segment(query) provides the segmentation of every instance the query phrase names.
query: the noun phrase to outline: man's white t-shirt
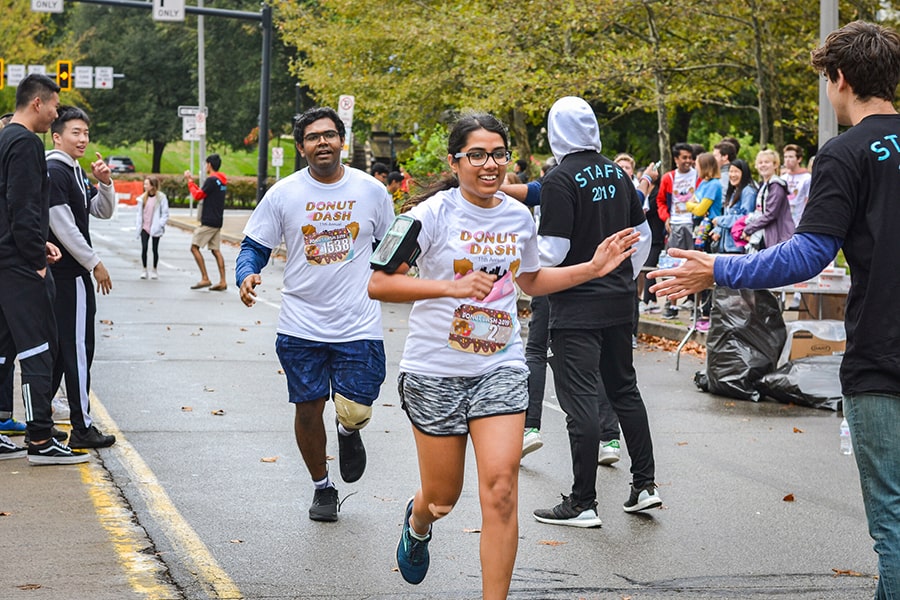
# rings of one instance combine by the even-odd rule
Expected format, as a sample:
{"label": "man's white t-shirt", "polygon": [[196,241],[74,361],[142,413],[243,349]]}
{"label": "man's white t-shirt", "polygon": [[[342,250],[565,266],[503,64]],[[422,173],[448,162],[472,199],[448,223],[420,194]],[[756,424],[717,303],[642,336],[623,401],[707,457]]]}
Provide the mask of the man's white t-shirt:
{"label": "man's white t-shirt", "polygon": [[686,203],[692,200],[694,195],[697,179],[697,174],[695,169],[691,168],[687,173],[683,173],[677,170],[673,174],[673,187],[670,217],[670,224],[679,224],[692,223],[693,216],[691,212],[687,210]]}
{"label": "man's white t-shirt", "polygon": [[524,205],[498,191],[500,205],[489,209],[476,206],[463,198],[458,189],[454,188],[434,195],[408,213],[423,224],[417,240],[422,252],[417,263],[422,279],[449,280],[459,278],[476,269],[497,275],[492,292],[483,300],[446,297],[416,301],[409,316],[409,332],[400,366],[400,371],[438,377],[479,376],[503,366],[525,367],[523,346],[517,314],[516,273],[539,271],[536,227],[531,214]]}
{"label": "man's white t-shirt", "polygon": [[811,180],[811,174],[807,172],[795,173],[787,173],[781,176],[787,185],[788,195],[788,200],[790,207],[792,216],[795,226],[799,224],[808,199]]}
{"label": "man's white t-shirt", "polygon": [[277,332],[312,341],[339,342],[383,338],[380,303],[368,297],[367,288],[371,272],[369,263],[374,241],[382,238],[393,220],[394,214],[390,196],[381,182],[357,169],[344,166],[344,174],[338,182],[326,185],[314,179],[306,168],[279,181],[268,191],[252,214],[244,230],[244,235],[268,248],[275,248],[284,240],[287,252],[281,308]]}

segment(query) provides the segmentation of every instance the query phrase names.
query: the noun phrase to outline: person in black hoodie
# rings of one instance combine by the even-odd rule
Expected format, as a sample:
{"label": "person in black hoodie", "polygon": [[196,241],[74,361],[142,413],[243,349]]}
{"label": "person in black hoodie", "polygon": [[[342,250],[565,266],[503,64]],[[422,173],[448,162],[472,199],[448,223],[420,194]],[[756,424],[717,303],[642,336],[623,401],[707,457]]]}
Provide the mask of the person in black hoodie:
{"label": "person in black hoodie", "polygon": [[51,267],[57,288],[54,311],[57,323],[59,352],[54,365],[52,388],[57,388],[65,377],[72,429],[69,445],[73,448],[93,448],[108,447],[115,442],[115,436],[102,434],[94,424],[89,413],[90,370],[94,353],[94,323],[96,311],[96,300],[91,277],[92,272],[97,284],[97,290],[106,296],[113,287],[109,273],[92,247],[89,231],[90,216],[107,219],[113,215],[116,199],[109,168],[98,152],[91,166],[92,175],[99,181],[99,187],[92,185],[77,160],[84,156],[89,139],[90,118],[81,108],[61,106],[51,128],[54,149],[46,153],[50,183],[50,240],[60,248],[63,257]]}
{"label": "person in black hoodie", "polygon": [[57,351],[57,333],[52,304],[54,292],[53,278],[46,266],[60,258],[60,250],[48,241],[49,225],[49,179],[42,141],[34,133],[45,133],[56,118],[59,105],[59,86],[46,75],[32,74],[21,81],[16,91],[16,110],[9,124],[0,131],[0,279],[3,283],[0,287],[0,382],[6,378],[16,357],[20,360],[23,397],[29,441],[28,448],[5,448],[16,457],[27,455],[31,464],[71,464],[89,461],[89,454],[72,450],[52,437],[53,427],[51,401],[55,389],[51,384],[54,359]]}

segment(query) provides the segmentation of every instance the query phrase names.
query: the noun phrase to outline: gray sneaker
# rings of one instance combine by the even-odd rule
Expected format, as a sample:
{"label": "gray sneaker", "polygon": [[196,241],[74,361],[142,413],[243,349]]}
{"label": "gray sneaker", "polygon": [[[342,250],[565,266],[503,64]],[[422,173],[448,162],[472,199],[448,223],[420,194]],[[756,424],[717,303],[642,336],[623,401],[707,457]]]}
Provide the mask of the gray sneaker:
{"label": "gray sneaker", "polygon": [[643,488],[637,488],[632,484],[629,498],[623,506],[624,512],[632,513],[662,506],[662,501],[656,490],[656,484],[651,484]]}
{"label": "gray sneaker", "polygon": [[90,460],[90,456],[87,452],[74,451],[52,437],[44,443],[39,445],[33,444],[29,445],[27,451],[28,460],[30,464],[39,465],[53,465],[76,464],[86,462]]}

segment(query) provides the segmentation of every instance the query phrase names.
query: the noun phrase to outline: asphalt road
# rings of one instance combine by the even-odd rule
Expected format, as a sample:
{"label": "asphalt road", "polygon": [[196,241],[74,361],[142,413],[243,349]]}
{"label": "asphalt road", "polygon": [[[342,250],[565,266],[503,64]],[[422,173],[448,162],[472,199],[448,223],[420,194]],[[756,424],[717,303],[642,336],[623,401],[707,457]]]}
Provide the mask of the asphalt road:
{"label": "asphalt road", "polygon": [[[277,259],[264,271],[259,304],[250,310],[240,303],[232,277],[237,247],[224,247],[229,283],[227,292],[188,289],[199,277],[189,250],[190,234],[170,227],[161,241],[160,280],[138,280],[140,245],[132,229],[134,209],[122,205],[114,221],[92,223],[92,237],[113,279],[113,294],[98,299],[97,350],[92,373],[96,415],[102,426],[120,436],[118,445],[100,452],[92,471],[96,480],[105,479],[140,540],[123,550],[110,530],[82,550],[85,561],[97,556],[94,569],[68,575],[67,586],[53,586],[51,573],[43,590],[25,592],[0,570],[0,598],[44,598],[471,599],[481,597],[478,554],[480,518],[473,456],[470,451],[465,491],[451,515],[435,525],[430,574],[420,586],[409,586],[395,570],[394,554],[404,503],[418,485],[412,433],[399,404],[395,381],[406,330],[407,305],[383,306],[388,375],[371,424],[362,432],[369,454],[369,468],[360,482],[345,485],[333,467],[343,502],[339,523],[316,523],[306,517],[313,490],[292,437],[293,414],[273,346],[283,263]],[[777,404],[735,401],[699,392],[691,380],[701,361],[685,355],[676,373],[674,355],[643,344],[635,353],[639,382],[650,416],[663,508],[632,516],[622,511],[630,480],[627,457],[614,467],[601,467],[598,480],[600,529],[586,530],[540,524],[530,516],[535,508],[553,506],[572,484],[565,422],[549,381],[542,430],[545,447],[524,459],[521,470],[519,550],[510,599],[720,599],[724,598],[863,599],[874,595],[876,561],[867,532],[854,460],[838,453],[838,416],[826,411]],[[37,493],[37,468],[18,463],[13,480],[8,460],[0,472],[0,489],[0,511]],[[9,543],[0,545],[6,564],[28,569],[40,556],[25,544],[13,558]],[[70,515],[87,524],[102,518],[96,504],[72,501]],[[101,575],[111,570],[122,591],[110,596],[111,585]],[[329,455],[338,455],[333,426],[329,426]],[[84,472],[73,485],[95,486],[94,480]],[[62,540],[78,550],[77,539]]]}

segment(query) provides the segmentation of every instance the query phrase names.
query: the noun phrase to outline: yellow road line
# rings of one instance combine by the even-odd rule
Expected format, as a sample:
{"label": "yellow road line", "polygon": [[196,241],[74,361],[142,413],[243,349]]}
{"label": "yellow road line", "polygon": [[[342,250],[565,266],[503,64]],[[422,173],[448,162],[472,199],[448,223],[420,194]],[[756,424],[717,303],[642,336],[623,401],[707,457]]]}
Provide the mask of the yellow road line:
{"label": "yellow road line", "polygon": [[[126,438],[92,391],[90,397],[92,416],[101,424],[104,432],[117,436],[116,444],[111,448],[136,484],[136,488],[143,498],[149,513],[178,554],[179,560],[183,561],[187,571],[193,574],[208,597],[220,600],[241,600],[243,596],[238,587],[218,564],[204,543],[181,515],[152,471]],[[123,561],[127,568],[131,565]]]}

